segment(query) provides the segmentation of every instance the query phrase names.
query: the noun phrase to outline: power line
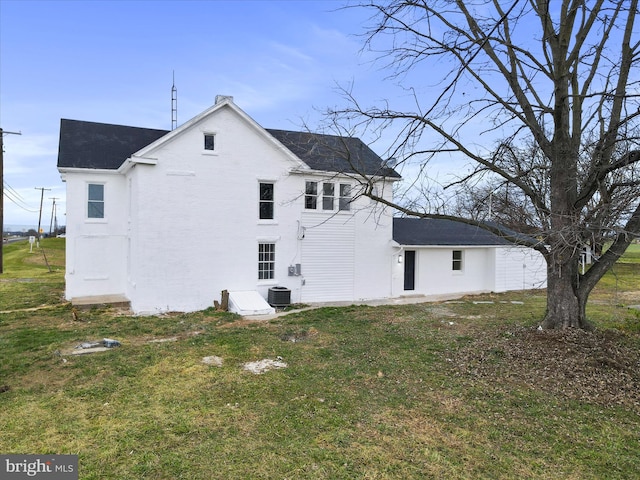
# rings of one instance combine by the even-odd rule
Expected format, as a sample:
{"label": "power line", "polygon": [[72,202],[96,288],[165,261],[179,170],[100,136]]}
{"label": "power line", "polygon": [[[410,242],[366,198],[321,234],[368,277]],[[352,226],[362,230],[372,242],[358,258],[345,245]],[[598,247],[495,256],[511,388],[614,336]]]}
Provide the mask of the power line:
{"label": "power line", "polygon": [[5,181],[4,186],[4,194],[5,198],[14,204],[18,207],[28,212],[32,213],[36,213],[38,210],[31,207],[27,205],[22,196],[17,192],[9,185]]}
{"label": "power line", "polygon": [[13,188],[4,180],[4,188],[7,189],[13,193],[18,198],[22,201],[24,201],[24,198]]}

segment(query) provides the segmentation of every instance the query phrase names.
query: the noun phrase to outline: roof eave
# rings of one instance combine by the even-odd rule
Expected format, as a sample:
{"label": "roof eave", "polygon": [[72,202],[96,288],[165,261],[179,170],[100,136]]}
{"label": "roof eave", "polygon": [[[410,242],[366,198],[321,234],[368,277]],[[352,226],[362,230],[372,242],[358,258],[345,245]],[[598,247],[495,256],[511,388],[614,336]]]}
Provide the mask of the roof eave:
{"label": "roof eave", "polygon": [[295,168],[289,171],[291,174],[310,175],[325,177],[329,176],[333,177],[348,178],[361,178],[375,181],[373,182],[382,181],[388,181],[393,182],[401,180],[401,178],[395,177],[390,177],[382,175],[365,175],[355,172],[343,172],[313,169],[306,164],[305,163],[303,168]]}
{"label": "roof eave", "polygon": [[149,165],[154,166],[158,164],[158,159],[151,157],[144,157],[137,155],[133,155],[126,159],[118,169],[118,173],[125,174],[137,165]]}
{"label": "roof eave", "polygon": [[121,173],[116,169],[103,169],[84,167],[57,167],[60,174],[79,173],[85,174],[89,173],[94,174],[105,174],[113,175]]}
{"label": "roof eave", "polygon": [[522,247],[526,248],[525,246],[514,244],[451,244],[406,244],[398,242],[403,248],[443,248],[490,248],[513,247]]}

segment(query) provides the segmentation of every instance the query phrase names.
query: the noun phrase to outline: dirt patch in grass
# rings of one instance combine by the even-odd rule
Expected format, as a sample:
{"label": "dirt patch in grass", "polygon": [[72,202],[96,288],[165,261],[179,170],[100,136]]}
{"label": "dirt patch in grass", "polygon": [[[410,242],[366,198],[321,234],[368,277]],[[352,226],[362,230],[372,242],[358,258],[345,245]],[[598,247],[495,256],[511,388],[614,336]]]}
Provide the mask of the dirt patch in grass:
{"label": "dirt patch in grass", "polygon": [[572,329],[557,331],[542,331],[535,328],[516,328],[509,330],[486,331],[484,335],[475,336],[473,341],[455,352],[449,354],[449,359],[456,374],[471,379],[480,380],[486,384],[506,389],[521,386],[540,390],[564,398],[595,403],[603,406],[618,405],[640,412],[640,351],[625,334],[610,330],[587,331]]}

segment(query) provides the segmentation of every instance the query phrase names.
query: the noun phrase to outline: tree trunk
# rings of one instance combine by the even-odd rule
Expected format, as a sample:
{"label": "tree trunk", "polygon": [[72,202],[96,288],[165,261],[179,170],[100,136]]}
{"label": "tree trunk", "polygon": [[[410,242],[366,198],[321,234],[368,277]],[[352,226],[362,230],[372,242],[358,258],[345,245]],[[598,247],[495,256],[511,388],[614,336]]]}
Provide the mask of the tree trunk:
{"label": "tree trunk", "polygon": [[588,296],[577,287],[578,274],[576,262],[561,264],[549,262],[548,266],[547,293],[547,308],[544,320],[541,325],[543,329],[561,329],[572,328],[591,329],[586,317],[586,304]]}

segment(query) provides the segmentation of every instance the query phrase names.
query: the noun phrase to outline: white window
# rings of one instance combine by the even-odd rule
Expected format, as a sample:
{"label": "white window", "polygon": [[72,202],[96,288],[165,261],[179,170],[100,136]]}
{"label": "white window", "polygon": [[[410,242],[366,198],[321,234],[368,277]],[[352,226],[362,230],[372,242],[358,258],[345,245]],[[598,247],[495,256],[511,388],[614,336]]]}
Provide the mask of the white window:
{"label": "white window", "polygon": [[339,199],[339,210],[344,211],[349,211],[351,202],[351,184],[340,184]]}
{"label": "white window", "polygon": [[463,267],[463,254],[462,250],[453,250],[452,253],[452,270],[455,271],[462,271]]}
{"label": "white window", "polygon": [[322,210],[334,210],[334,195],[335,187],[333,183],[323,183],[323,189]]}
{"label": "white window", "polygon": [[318,186],[316,182],[307,181],[305,188],[305,209],[316,209],[317,207]]}
{"label": "white window", "polygon": [[259,182],[259,219],[264,220],[274,219],[274,183],[266,182]]}
{"label": "white window", "polygon": [[258,280],[275,279],[275,243],[258,243]]}
{"label": "white window", "polygon": [[214,151],[215,149],[215,134],[208,133],[204,133],[204,150],[209,151]]}
{"label": "white window", "polygon": [[305,188],[305,209],[314,210],[321,209],[325,211],[349,211],[352,199],[351,194],[351,184],[326,182],[321,183],[321,194],[319,191],[319,182],[307,181]]}
{"label": "white window", "polygon": [[88,184],[88,188],[87,217],[90,218],[101,219],[105,217],[104,186],[104,184]]}

